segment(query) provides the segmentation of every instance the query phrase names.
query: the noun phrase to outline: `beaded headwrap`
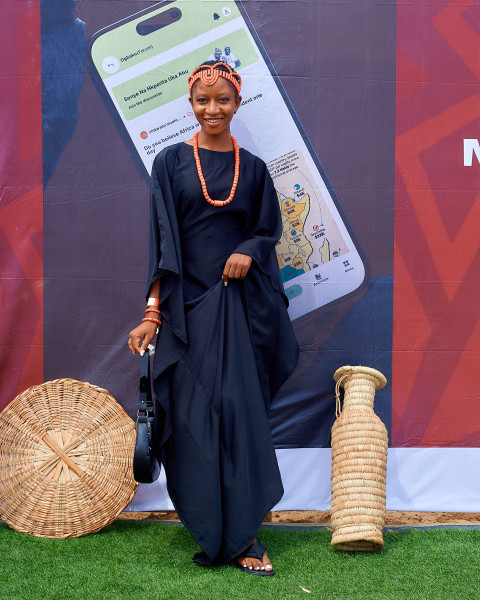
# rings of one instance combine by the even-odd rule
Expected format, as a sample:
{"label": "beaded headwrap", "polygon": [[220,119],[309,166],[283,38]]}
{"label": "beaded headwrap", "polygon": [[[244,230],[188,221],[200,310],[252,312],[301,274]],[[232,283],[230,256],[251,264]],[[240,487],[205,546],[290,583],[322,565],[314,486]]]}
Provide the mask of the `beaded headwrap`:
{"label": "beaded headwrap", "polygon": [[[232,70],[226,63],[220,62],[213,65],[202,65],[195,69],[188,78],[189,92],[190,96],[193,85],[199,78],[205,85],[210,86],[214,85],[217,81],[219,77],[223,77],[233,84],[239,95],[240,94],[241,88],[241,76]],[[218,66],[225,67],[228,71],[217,69]]]}

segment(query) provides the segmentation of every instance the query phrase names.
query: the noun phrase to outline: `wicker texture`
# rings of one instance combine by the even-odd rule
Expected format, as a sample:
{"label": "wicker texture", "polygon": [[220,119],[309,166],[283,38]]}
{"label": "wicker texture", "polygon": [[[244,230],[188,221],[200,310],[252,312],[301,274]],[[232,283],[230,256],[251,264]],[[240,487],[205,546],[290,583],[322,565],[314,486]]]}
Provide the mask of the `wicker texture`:
{"label": "wicker texture", "polygon": [[[331,543],[336,549],[355,551],[374,551],[383,547],[384,543],[382,534],[385,522],[386,500],[386,475],[388,440],[388,434],[385,426],[373,410],[375,391],[387,385],[386,379],[379,371],[366,367],[345,366],[335,371],[337,409],[336,414],[337,418],[332,428],[332,472],[331,477],[332,497],[331,512],[333,535]],[[344,387],[344,401],[342,410],[340,396],[340,386]]]}
{"label": "wicker texture", "polygon": [[97,531],[112,522],[133,498],[137,485],[133,478],[132,462],[135,439],[135,425],[107,390],[71,379],[59,379],[29,388],[14,399],[0,414],[0,518],[15,530],[39,537],[63,538],[80,536]]}

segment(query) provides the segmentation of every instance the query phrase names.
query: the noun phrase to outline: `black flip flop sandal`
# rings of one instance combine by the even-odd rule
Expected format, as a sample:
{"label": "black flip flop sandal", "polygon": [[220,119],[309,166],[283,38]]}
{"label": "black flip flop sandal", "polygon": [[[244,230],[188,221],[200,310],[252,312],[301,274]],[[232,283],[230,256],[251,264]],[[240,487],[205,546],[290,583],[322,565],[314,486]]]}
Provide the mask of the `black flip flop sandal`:
{"label": "black flip flop sandal", "polygon": [[[255,558],[263,562],[263,556],[267,549],[258,541],[249,546],[245,551],[241,552],[239,556]],[[236,566],[241,570],[251,574],[263,576],[270,576],[274,574],[274,569],[270,570],[262,569],[257,570],[253,568],[251,569],[240,564],[237,559]]]}

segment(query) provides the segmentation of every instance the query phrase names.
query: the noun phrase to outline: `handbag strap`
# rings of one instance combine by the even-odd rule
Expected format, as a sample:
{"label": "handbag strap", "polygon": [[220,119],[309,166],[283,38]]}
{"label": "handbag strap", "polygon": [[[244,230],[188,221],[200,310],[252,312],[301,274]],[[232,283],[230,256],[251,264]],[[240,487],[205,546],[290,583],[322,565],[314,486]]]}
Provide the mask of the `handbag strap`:
{"label": "handbag strap", "polygon": [[137,415],[137,418],[141,413],[146,413],[145,416],[149,416],[149,413],[153,413],[153,403],[151,387],[150,362],[149,352],[147,351],[141,358],[141,374],[140,381],[139,404]]}

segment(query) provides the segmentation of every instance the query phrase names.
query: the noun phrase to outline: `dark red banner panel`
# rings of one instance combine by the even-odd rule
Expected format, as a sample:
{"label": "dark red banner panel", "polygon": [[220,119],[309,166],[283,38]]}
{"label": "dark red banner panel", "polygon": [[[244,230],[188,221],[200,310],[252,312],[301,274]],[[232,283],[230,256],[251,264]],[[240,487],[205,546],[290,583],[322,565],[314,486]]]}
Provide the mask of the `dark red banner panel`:
{"label": "dark red banner panel", "polygon": [[397,90],[394,300],[392,441],[394,446],[478,446],[480,441],[480,410],[478,380],[480,365],[480,150],[478,157],[472,149],[480,136],[480,7],[478,1],[398,3],[397,22]]}
{"label": "dark red banner panel", "polygon": [[0,52],[0,129],[2,137],[0,148],[0,329],[2,333],[0,349],[0,410],[25,388],[43,381],[43,248],[42,137],[41,55],[40,36],[40,2],[36,0],[18,1],[8,0],[2,4],[2,18],[0,22],[0,36],[2,48]]}

